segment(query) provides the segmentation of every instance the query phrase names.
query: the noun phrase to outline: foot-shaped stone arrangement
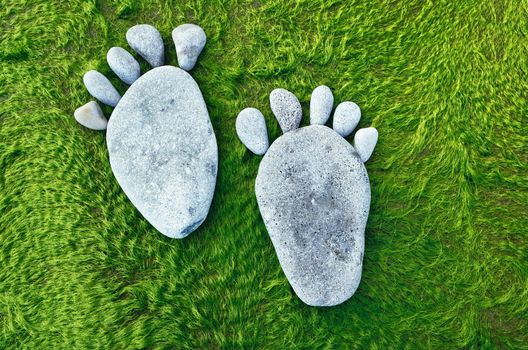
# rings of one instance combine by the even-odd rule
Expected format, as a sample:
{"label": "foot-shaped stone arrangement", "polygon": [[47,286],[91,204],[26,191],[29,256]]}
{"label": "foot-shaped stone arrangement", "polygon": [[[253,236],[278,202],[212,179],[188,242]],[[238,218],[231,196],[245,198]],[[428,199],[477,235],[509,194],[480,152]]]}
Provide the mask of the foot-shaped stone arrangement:
{"label": "foot-shaped stone arrangement", "polygon": [[153,26],[142,24],[130,28],[126,34],[129,45],[154,68],[141,76],[139,62],[126,50],[119,47],[110,48],[107,55],[108,64],[120,79],[130,86],[122,98],[107,77],[96,71],[89,71],[84,76],[84,82],[90,94],[102,103],[115,107],[108,122],[96,102],[92,101],[76,110],[74,115],[76,120],[86,127],[97,130],[107,129],[107,141],[111,167],[118,182],[129,199],[148,221],[158,230],[169,237],[182,238],[194,231],[205,219],[209,210],[215,187],[218,163],[217,145],[214,132],[202,94],[196,82],[186,71],[193,68],[206,42],[205,32],[197,25],[185,24],[174,29],[172,35],[176,48],[178,62],[182,69],[164,64],[164,45],[160,34]]}
{"label": "foot-shaped stone arrangement", "polygon": [[370,127],[356,131],[353,147],[343,138],[349,135],[359,123],[361,109],[353,102],[344,102],[338,105],[334,114],[333,129],[325,126],[333,107],[333,95],[328,87],[322,85],[313,91],[310,106],[310,126],[299,128],[302,114],[301,105],[294,94],[284,89],[276,89],[270,95],[271,108],[284,134],[269,147],[267,131],[263,115],[258,109],[247,108],[240,112],[236,121],[237,134],[246,147],[257,155],[265,155],[260,164],[256,181],[256,195],[260,211],[284,272],[295,292],[304,303],[314,306],[332,306],[344,302],[354,294],[360,282],[364,249],[364,233],[370,206],[370,188],[368,175],[364,165],[371,155],[378,138],[377,129]]}

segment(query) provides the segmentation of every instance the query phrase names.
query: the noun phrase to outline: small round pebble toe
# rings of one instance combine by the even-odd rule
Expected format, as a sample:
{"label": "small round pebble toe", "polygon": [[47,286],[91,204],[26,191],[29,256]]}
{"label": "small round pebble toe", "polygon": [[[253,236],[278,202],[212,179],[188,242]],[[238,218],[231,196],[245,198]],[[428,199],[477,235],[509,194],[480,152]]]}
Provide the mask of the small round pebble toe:
{"label": "small round pebble toe", "polygon": [[140,74],[140,65],[130,53],[124,49],[120,47],[112,47],[107,54],[107,61],[110,67],[115,74],[124,82],[129,85],[130,85],[139,78]]}
{"label": "small round pebble toe", "polygon": [[258,109],[252,108],[246,108],[240,112],[236,120],[236,132],[243,144],[256,155],[264,155],[269,146],[269,143],[265,121],[264,117]]}
{"label": "small round pebble toe", "polygon": [[95,101],[91,101],[86,104],[76,109],[74,113],[74,117],[78,123],[90,129],[95,130],[106,130],[108,122],[103,113],[99,105]]}

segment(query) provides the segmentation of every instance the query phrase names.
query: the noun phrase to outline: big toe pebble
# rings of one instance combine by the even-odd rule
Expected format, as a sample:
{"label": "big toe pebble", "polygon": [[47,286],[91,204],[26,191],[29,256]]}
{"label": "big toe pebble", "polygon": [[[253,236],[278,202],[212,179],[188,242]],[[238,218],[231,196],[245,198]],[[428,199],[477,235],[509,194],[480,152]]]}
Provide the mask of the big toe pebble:
{"label": "big toe pebble", "polygon": [[164,64],[164,49],[162,37],[157,29],[151,25],[143,24],[132,26],[126,33],[126,38],[129,45],[153,67],[157,67]]}
{"label": "big toe pebble", "polygon": [[298,128],[302,117],[302,110],[300,102],[292,92],[281,88],[279,88],[272,91],[270,95],[270,106],[284,134],[285,133]]}
{"label": "big toe pebble", "polygon": [[195,66],[196,62],[206,43],[206,35],[202,28],[194,24],[182,24],[173,30],[172,37],[175,44],[179,67],[187,71],[191,70]]}
{"label": "big toe pebble", "polygon": [[74,113],[74,119],[82,125],[90,129],[97,130],[105,130],[107,126],[107,120],[104,116],[102,111],[99,105],[94,101],[92,101],[76,109]]}

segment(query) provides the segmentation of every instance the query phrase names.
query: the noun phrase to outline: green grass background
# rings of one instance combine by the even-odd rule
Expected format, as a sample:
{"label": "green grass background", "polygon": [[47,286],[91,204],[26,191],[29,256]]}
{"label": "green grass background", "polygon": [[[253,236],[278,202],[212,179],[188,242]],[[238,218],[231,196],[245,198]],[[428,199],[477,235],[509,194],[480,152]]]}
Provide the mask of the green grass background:
{"label": "green grass background", "polygon": [[[99,348],[196,349],[255,348],[278,349],[487,349],[528,348],[528,92],[528,4],[527,0],[393,1],[272,0],[232,1],[101,1],[2,0],[0,11],[0,349],[70,349]],[[353,100],[363,108],[361,127],[374,125],[381,135],[372,159],[367,164],[372,186],[372,206],[367,229],[363,280],[352,299],[334,308],[309,308],[296,297],[283,274],[258,211],[253,188],[260,158],[248,153],[236,137],[234,125],[237,112],[248,106],[258,107],[265,113],[272,140],[281,134],[269,108],[268,93],[281,86],[297,93],[307,113],[311,91],[320,83],[332,87],[336,101]],[[220,156],[219,178],[211,212],[201,228],[183,241],[166,238],[148,224],[123,194],[110,169],[104,134],[83,128],[73,120],[73,110],[91,99],[82,82],[83,73],[94,68],[108,75],[122,93],[126,90],[107,67],[105,56],[110,46],[126,46],[125,31],[134,24],[149,23],[159,28],[166,45],[169,65],[177,63],[170,34],[173,28],[188,21],[200,24],[209,37],[193,75],[202,89],[218,139]]]}

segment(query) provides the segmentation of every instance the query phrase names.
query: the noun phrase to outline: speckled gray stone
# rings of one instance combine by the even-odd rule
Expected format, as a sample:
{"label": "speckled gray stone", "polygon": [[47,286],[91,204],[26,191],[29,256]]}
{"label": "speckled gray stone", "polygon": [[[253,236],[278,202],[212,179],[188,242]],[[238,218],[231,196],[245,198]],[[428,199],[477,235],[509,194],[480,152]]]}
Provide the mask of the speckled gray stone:
{"label": "speckled gray stone", "polygon": [[298,128],[302,117],[302,110],[300,102],[292,92],[281,88],[279,88],[272,91],[270,95],[270,105],[271,109],[279,123],[279,124],[284,134],[285,133]]}
{"label": "speckled gray stone", "polygon": [[378,130],[372,127],[367,128],[363,128],[358,130],[354,136],[354,147],[362,160],[364,162],[368,161],[374,149],[378,139]]}
{"label": "speckled gray stone", "polygon": [[363,163],[354,149],[346,140],[326,126],[313,125],[301,128],[285,134],[272,144],[261,162],[256,181],[256,195],[260,211],[284,272],[295,292],[304,303],[314,306],[330,306],[342,303],[353,295],[360,283],[364,248],[364,232],[368,217],[370,202],[369,178]]}
{"label": "speckled gray stone", "polygon": [[82,125],[90,129],[97,130],[105,130],[108,122],[103,113],[99,105],[95,101],[91,101],[86,104],[76,109],[74,113],[74,119]]}
{"label": "speckled gray stone", "polygon": [[361,111],[358,105],[352,102],[345,101],[341,103],[337,106],[334,114],[333,123],[333,129],[339,134],[344,137],[346,137],[351,134],[358,124],[361,117]]}
{"label": "speckled gray stone", "polygon": [[164,47],[162,38],[158,30],[153,26],[145,24],[132,26],[126,33],[126,38],[129,45],[153,67],[157,67],[164,64]]}
{"label": "speckled gray stone", "polygon": [[120,47],[112,47],[107,54],[107,61],[110,67],[117,76],[124,82],[129,85],[139,78],[140,74],[140,65],[130,53],[124,49]]}
{"label": "speckled gray stone", "polygon": [[242,143],[251,151],[257,155],[262,155],[267,151],[269,144],[267,129],[264,117],[258,109],[252,108],[246,108],[240,112],[236,120],[236,131]]}
{"label": "speckled gray stone", "polygon": [[206,35],[202,28],[194,24],[182,24],[174,29],[172,33],[172,37],[175,44],[178,63],[181,68],[187,71],[191,70],[195,66],[196,62],[206,43]]}
{"label": "speckled gray stone", "polygon": [[324,125],[328,120],[330,116],[333,106],[334,100],[333,95],[329,87],[324,85],[321,85],[314,89],[311,95],[310,106],[310,124],[315,125]]}
{"label": "speckled gray stone", "polygon": [[155,228],[165,235],[176,238],[183,238],[196,229],[205,219],[209,210],[215,187],[218,164],[218,159],[216,139],[202,94],[197,84],[191,76],[183,70],[172,66],[163,66],[151,70],[142,76],[130,87],[114,110],[108,124],[107,133],[107,141],[112,169],[117,180],[132,203]]}
{"label": "speckled gray stone", "polygon": [[119,93],[108,79],[104,75],[97,71],[92,70],[85,73],[83,77],[83,81],[89,93],[95,98],[101,102],[105,104],[110,106],[115,107],[119,101],[121,97]]}

